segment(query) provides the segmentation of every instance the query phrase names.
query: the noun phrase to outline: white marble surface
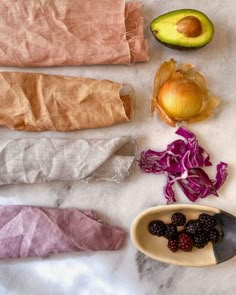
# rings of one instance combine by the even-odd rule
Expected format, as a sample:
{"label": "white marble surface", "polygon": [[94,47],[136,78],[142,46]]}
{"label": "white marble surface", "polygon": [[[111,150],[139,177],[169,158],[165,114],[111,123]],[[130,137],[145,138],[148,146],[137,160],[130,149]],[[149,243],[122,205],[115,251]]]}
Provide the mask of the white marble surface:
{"label": "white marble surface", "polygon": [[[236,93],[235,86],[236,64],[236,2],[229,0],[213,0],[143,0],[147,23],[146,34],[150,42],[150,62],[131,66],[101,66],[24,69],[24,71],[90,77],[131,83],[136,91],[136,100],[135,115],[131,123],[104,129],[59,134],[50,132],[40,133],[27,133],[10,131],[4,128],[0,129],[1,138],[38,137],[42,136],[87,137],[109,137],[121,135],[133,134],[137,135],[138,153],[145,148],[164,149],[169,142],[176,138],[174,134],[175,129],[164,124],[157,117],[151,118],[149,114],[151,89],[154,74],[161,62],[172,57],[181,62],[190,62],[195,64],[199,70],[207,76],[210,88],[222,98],[222,104],[216,116],[206,121],[189,126],[189,129],[196,133],[200,142],[210,153],[214,164],[221,160],[229,163],[229,176],[218,198],[211,196],[196,203],[214,206],[236,215],[235,181],[236,151]],[[64,294],[103,295],[139,295],[166,294],[217,295],[223,292],[228,295],[235,294],[236,283],[235,278],[236,257],[220,265],[208,268],[187,268],[160,263],[152,260],[137,252],[128,237],[125,247],[120,252],[92,253],[94,254],[82,253],[53,257],[46,259],[37,259],[0,261],[0,295],[7,295],[60,295]],[[0,204],[25,204],[47,206],[90,208],[95,209],[104,221],[117,225],[122,226],[128,231],[133,218],[141,211],[151,206],[165,203],[162,191],[165,180],[164,176],[146,175],[136,169],[123,184],[103,183],[84,184],[78,183],[59,183],[39,185],[6,186],[0,188]],[[149,31],[150,20],[165,12],[181,8],[193,8],[204,11],[215,24],[215,38],[208,46],[197,51],[180,52],[165,48],[154,41]],[[188,203],[188,199],[176,188],[178,203]],[[214,167],[208,169],[209,175],[214,176]],[[13,70],[13,68],[0,68],[0,70]]]}

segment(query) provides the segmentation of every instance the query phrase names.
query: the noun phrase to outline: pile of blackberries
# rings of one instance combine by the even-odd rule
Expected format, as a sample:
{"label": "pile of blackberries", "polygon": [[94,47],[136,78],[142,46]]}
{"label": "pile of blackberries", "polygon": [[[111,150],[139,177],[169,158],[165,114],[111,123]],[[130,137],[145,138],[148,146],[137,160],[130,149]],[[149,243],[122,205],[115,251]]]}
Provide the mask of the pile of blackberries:
{"label": "pile of blackberries", "polygon": [[[200,249],[205,247],[209,242],[216,243],[219,239],[222,234],[216,228],[217,222],[215,218],[209,214],[203,213],[199,215],[198,219],[190,220],[187,222],[185,215],[180,212],[176,212],[171,217],[171,223],[167,224],[160,220],[154,220],[150,222],[148,227],[151,234],[160,237],[165,237],[168,241],[168,247],[172,252],[176,252],[179,249],[187,252],[192,251],[193,246]],[[181,227],[183,228],[179,231],[177,227]]]}

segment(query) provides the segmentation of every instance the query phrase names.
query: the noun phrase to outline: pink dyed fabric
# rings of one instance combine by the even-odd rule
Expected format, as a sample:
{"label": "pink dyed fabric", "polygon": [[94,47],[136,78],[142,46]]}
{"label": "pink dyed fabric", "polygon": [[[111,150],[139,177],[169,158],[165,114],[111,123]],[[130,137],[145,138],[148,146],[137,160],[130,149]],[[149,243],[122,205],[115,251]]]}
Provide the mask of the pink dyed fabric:
{"label": "pink dyed fabric", "polygon": [[89,251],[112,250],[116,250],[120,249],[125,237],[124,231],[118,228],[106,225],[98,221],[93,211],[89,210],[83,212],[74,208],[63,209],[14,205],[15,206],[0,206],[0,258],[8,258],[45,257],[54,254],[64,253],[78,251]]}
{"label": "pink dyed fabric", "polygon": [[123,0],[62,0],[53,0],[49,1],[43,0],[28,1],[22,0],[1,0],[0,5],[0,65],[9,66],[48,66],[71,65],[112,64],[129,64],[148,60],[148,46],[143,34],[143,20],[140,2],[133,2],[127,3]]}

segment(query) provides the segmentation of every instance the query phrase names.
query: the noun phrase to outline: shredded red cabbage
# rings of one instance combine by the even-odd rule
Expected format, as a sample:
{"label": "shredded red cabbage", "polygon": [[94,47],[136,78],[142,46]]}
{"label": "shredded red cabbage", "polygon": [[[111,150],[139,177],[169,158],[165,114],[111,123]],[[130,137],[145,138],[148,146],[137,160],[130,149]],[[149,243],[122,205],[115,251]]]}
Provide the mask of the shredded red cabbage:
{"label": "shredded red cabbage", "polygon": [[227,164],[222,162],[217,165],[216,179],[210,179],[201,167],[211,166],[210,157],[208,153],[199,145],[195,135],[191,132],[181,126],[175,133],[185,138],[185,140],[176,140],[167,146],[166,150],[162,152],[159,152],[151,150],[143,151],[139,161],[139,166],[144,172],[157,174],[164,173],[167,177],[167,183],[164,189],[164,193],[168,205],[172,202],[176,202],[175,195],[172,186],[176,181],[187,197],[194,203],[199,198],[204,198],[211,194],[218,196],[217,191],[224,183],[227,177]]}

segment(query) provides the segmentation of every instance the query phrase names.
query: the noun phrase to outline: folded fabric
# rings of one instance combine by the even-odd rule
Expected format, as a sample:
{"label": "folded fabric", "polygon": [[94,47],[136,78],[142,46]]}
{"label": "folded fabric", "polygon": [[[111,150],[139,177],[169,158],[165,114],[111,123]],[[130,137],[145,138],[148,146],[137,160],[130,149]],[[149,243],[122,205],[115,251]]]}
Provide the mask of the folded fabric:
{"label": "folded fabric", "polygon": [[14,73],[10,72],[0,73],[0,125],[4,125],[12,129],[31,131],[41,131],[45,130],[64,131],[69,131],[88,128],[104,127],[129,121],[132,115],[133,105],[133,100],[132,95],[128,95],[121,96],[120,91],[124,89],[122,84],[106,80],[97,80],[85,78],[59,76],[18,72]]}
{"label": "folded fabric", "polygon": [[83,212],[78,209],[72,208],[61,209],[55,208],[37,207],[17,205],[11,206],[0,206],[0,258],[10,258],[45,257],[54,254],[65,253],[77,251],[90,251],[113,250],[119,250],[123,243],[125,236],[125,232],[121,229],[104,224],[97,220],[95,213],[89,210]]}
{"label": "folded fabric", "polygon": [[11,66],[48,66],[71,65],[112,64],[129,64],[148,60],[148,46],[143,34],[143,28],[144,24],[141,9],[141,3],[137,2],[133,2],[125,4],[125,0],[98,0],[95,2],[92,0],[70,0],[32,1],[18,0],[16,5],[16,0],[2,0],[0,3],[0,65]]}
{"label": "folded fabric", "polygon": [[105,180],[109,181],[122,182],[129,173],[131,167],[134,160],[134,151],[135,145],[132,137],[118,137],[110,139],[93,139],[89,140],[79,139],[64,139],[48,138],[0,140],[0,185],[9,184],[32,183],[39,183],[55,181]]}

